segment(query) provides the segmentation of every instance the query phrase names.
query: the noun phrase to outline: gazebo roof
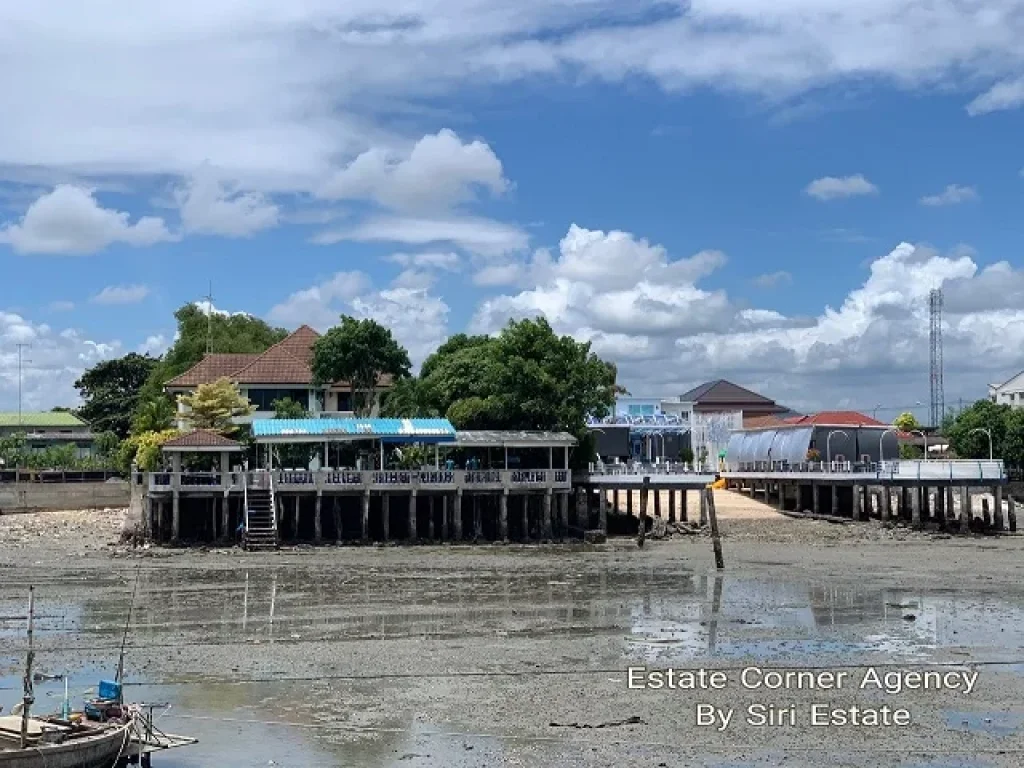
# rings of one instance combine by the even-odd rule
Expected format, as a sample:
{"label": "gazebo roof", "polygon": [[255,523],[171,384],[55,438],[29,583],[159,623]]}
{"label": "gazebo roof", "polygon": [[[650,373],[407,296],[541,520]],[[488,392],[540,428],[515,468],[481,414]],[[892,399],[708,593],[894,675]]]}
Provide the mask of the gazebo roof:
{"label": "gazebo roof", "polygon": [[243,450],[243,446],[238,442],[210,430],[202,429],[196,429],[171,439],[162,445],[162,451],[167,452],[231,452]]}

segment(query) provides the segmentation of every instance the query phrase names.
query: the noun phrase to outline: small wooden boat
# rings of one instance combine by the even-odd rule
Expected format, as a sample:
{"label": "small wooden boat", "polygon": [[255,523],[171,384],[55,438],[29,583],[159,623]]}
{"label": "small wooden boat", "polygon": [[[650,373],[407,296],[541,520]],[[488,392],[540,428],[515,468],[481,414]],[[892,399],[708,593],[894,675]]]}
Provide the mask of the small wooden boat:
{"label": "small wooden boat", "polygon": [[21,747],[22,718],[18,716],[0,717],[0,768],[111,768],[129,753],[134,723],[97,723],[87,722],[62,724],[56,721],[33,718],[29,719],[27,730],[28,742],[25,748]]}

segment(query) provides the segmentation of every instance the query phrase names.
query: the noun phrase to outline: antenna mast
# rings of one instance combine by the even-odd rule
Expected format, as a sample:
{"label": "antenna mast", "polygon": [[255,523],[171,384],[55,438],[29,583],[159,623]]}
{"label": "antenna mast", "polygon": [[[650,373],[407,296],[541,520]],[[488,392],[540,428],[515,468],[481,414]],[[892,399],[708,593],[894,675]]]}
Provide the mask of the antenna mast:
{"label": "antenna mast", "polygon": [[23,363],[32,362],[23,358],[24,349],[30,349],[32,345],[25,343],[17,343],[18,355],[18,425],[21,426],[23,421],[22,416],[22,401],[23,379]]}
{"label": "antenna mast", "polygon": [[207,346],[206,351],[208,355],[213,352],[212,326],[213,306],[212,281],[210,281],[208,293],[206,297],[207,305],[208,324],[207,335]]}
{"label": "antenna mast", "polygon": [[930,416],[931,426],[936,428],[940,427],[945,414],[943,374],[943,347],[942,332],[943,294],[941,289],[932,289],[929,294],[930,338]]}

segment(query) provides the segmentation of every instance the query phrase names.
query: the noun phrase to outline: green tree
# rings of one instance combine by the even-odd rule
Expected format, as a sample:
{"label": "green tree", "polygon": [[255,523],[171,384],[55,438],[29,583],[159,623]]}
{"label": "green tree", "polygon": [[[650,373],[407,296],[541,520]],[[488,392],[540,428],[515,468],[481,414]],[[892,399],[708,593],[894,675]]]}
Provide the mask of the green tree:
{"label": "green tree", "polygon": [[914,460],[921,459],[924,454],[923,447],[907,443],[904,443],[899,446],[899,458],[906,460]]}
{"label": "green tree", "polygon": [[922,427],[912,412],[904,412],[894,419],[893,426],[903,432],[908,433],[914,430],[920,430]]}
{"label": "green tree", "polygon": [[177,332],[174,342],[154,369],[142,393],[143,401],[165,396],[162,389],[167,381],[183,373],[202,360],[207,350],[208,330],[212,341],[212,348],[215,353],[261,353],[288,336],[286,330],[270,326],[262,320],[244,313],[208,315],[205,310],[194,303],[189,303],[176,310]]}
{"label": "green tree", "polygon": [[146,432],[133,435],[123,441],[119,450],[117,459],[118,467],[121,471],[127,473],[130,469],[133,462],[137,464],[138,469],[142,471],[155,471],[161,466],[162,450],[163,444],[180,433],[175,428],[156,432]]}
{"label": "green tree", "polygon": [[312,366],[315,382],[319,385],[340,381],[348,381],[354,409],[358,415],[366,415],[372,408],[375,392],[382,377],[389,376],[395,381],[408,376],[411,366],[407,352],[394,338],[389,330],[372,319],[360,320],[342,315],[340,324],[331,329],[315,343]]}
{"label": "green tree", "polygon": [[120,447],[120,440],[117,434],[111,431],[107,431],[99,434],[95,437],[94,446],[97,457],[104,460],[113,459],[117,454]]}
{"label": "green tree", "polygon": [[307,408],[289,397],[285,397],[273,401],[272,405],[274,409],[274,419],[301,419],[308,418],[309,414]]}
{"label": "green tree", "polygon": [[89,423],[96,432],[112,432],[122,439],[130,433],[131,415],[137,404],[140,392],[157,365],[157,360],[149,356],[131,353],[122,357],[103,361],[87,370],[74,384],[84,403],[78,410],[78,416]]}
{"label": "green tree", "polygon": [[250,415],[255,409],[241,393],[236,385],[225,376],[212,383],[200,385],[190,394],[181,396],[181,402],[190,410],[184,417],[194,429],[208,429],[225,435],[234,433],[238,427],[233,421],[234,418]]}
{"label": "green tree", "polygon": [[422,380],[413,376],[395,381],[392,387],[382,395],[381,412],[382,417],[397,418],[426,418],[442,416],[429,401]]}
{"label": "green tree", "polygon": [[945,424],[943,432],[951,448],[960,458],[985,459],[989,458],[989,434],[991,435],[993,456],[1012,466],[1024,466],[1024,412],[1016,411],[1007,405],[997,405],[986,399],[978,401]]}
{"label": "green tree", "polygon": [[131,434],[138,434],[146,432],[157,432],[172,428],[176,412],[173,404],[167,397],[159,396],[140,402],[137,407],[132,419]]}

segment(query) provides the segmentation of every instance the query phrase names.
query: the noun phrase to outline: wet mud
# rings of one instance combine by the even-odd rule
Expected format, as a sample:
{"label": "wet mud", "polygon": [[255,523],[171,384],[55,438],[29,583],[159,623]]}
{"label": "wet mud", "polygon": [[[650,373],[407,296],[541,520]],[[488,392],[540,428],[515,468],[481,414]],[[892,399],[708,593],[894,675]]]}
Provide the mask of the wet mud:
{"label": "wet mud", "polygon": [[[138,590],[125,649],[130,699],[167,705],[157,721],[168,731],[198,736],[201,744],[154,758],[158,768],[213,766],[707,766],[736,768],[754,766],[1020,766],[1024,754],[1024,540],[882,536],[801,520],[727,532],[725,573],[716,574],[705,537],[649,542],[642,551],[622,539],[599,547],[493,547],[331,548],[262,554],[179,552],[140,556],[113,547],[70,558],[44,543],[0,551],[0,703],[6,711],[19,699],[27,586],[36,585],[36,667],[45,674],[69,674],[74,698],[113,674],[136,578]],[[856,685],[872,667],[879,674],[936,671],[949,683],[978,672],[974,689],[890,691]],[[630,688],[630,669],[721,672],[729,682],[721,688]],[[813,707],[908,710],[908,725],[811,725]],[[764,686],[767,671],[846,671],[851,684],[840,689]],[[758,725],[744,720],[750,705],[794,714],[794,724]],[[36,685],[40,708],[58,709],[64,683],[47,680]],[[735,713],[727,726],[697,725],[697,705]],[[742,670],[757,667],[761,686],[744,687]]]}

